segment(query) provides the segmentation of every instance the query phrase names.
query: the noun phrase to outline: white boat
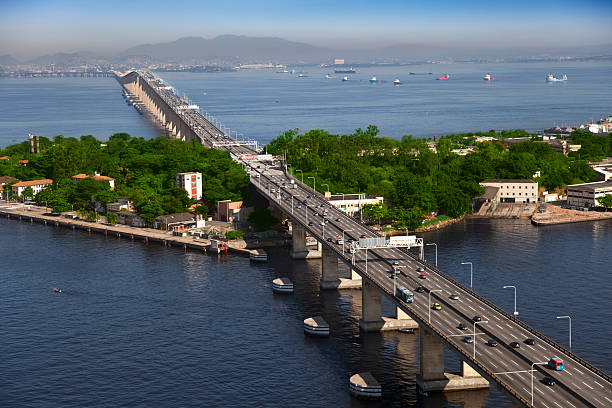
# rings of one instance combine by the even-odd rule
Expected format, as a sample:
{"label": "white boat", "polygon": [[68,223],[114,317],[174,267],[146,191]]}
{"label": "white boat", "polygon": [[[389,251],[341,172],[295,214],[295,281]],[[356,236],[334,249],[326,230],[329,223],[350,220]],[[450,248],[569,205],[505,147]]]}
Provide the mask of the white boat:
{"label": "white boat", "polygon": [[393,81],[394,85],[400,85],[401,83],[401,81],[397,78]]}
{"label": "white boat", "polygon": [[264,251],[260,249],[256,249],[256,250],[251,251],[249,255],[249,259],[252,261],[261,262],[265,262],[268,260],[267,253]]}
{"label": "white boat", "polygon": [[299,73],[301,74],[297,74],[299,75],[297,76],[301,78],[306,77],[306,75],[302,73]]}
{"label": "white boat", "polygon": [[342,79],[342,81],[349,81],[349,80],[348,76],[344,76]]}
{"label": "white boat", "polygon": [[374,76],[368,81],[371,83],[376,83],[380,81]]}
{"label": "white boat", "polygon": [[335,77],[329,74],[326,74],[325,77],[327,79],[331,79]]}

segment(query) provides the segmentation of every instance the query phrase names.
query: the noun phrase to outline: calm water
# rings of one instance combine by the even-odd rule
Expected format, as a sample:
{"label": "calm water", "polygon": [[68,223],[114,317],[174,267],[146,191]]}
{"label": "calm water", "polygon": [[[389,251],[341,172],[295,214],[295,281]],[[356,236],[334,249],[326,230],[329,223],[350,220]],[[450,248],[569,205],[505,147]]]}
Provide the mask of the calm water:
{"label": "calm water", "polygon": [[[42,226],[0,218],[1,287],[0,340],[0,405],[10,407],[152,406],[329,406],[510,407],[509,399],[493,387],[486,391],[454,393],[418,400],[414,380],[418,367],[417,337],[398,333],[364,334],[359,332],[360,291],[320,292],[318,286],[320,264],[316,261],[291,261],[284,247],[271,252],[271,263],[256,265],[237,255],[218,258],[197,253]],[[470,273],[458,263],[464,259],[474,262],[474,288],[508,310],[512,310],[512,293],[502,285],[515,284],[518,288],[518,308],[521,318],[564,344],[567,340],[567,325],[554,317],[564,313],[573,316],[573,349],[607,371],[612,371],[611,314],[609,273],[612,260],[612,222],[537,228],[520,221],[469,221],[426,235],[426,241],[438,242],[440,268],[466,283]],[[349,398],[347,382],[351,373],[371,370],[384,386],[384,402],[377,404],[362,403]],[[330,323],[333,335],[328,339],[314,339],[303,336],[302,319],[321,313]],[[288,275],[296,284],[294,296],[272,295],[271,279]],[[447,351],[447,370],[457,370],[460,362]],[[66,293],[56,295],[51,288],[62,287]],[[392,306],[384,303],[384,312],[391,314]]]}
{"label": "calm water", "polygon": [[[335,74],[333,79],[323,78],[330,70],[316,67],[306,68],[308,77],[258,70],[224,73],[161,73],[157,74],[177,89],[179,95],[188,97],[204,111],[209,111],[233,130],[265,143],[288,129],[299,128],[302,132],[316,127],[342,133],[348,133],[371,124],[378,125],[382,135],[398,138],[409,133],[421,137],[467,131],[486,131],[490,129],[517,129],[539,130],[558,124],[580,124],[612,113],[612,63],[569,63],[424,65],[420,66],[363,68],[348,82],[341,82],[342,74]],[[112,78],[9,79],[0,77],[0,146],[23,140],[31,130],[45,136],[61,134],[72,136],[88,134],[104,139],[114,132],[122,131],[147,138],[159,135],[122,99],[119,85]],[[569,75],[567,83],[546,83],[544,79],[548,72]],[[481,79],[488,71],[501,80],[487,83]],[[444,71],[451,74],[450,81],[435,81]],[[367,81],[374,75],[384,83],[371,84]],[[409,75],[410,72],[431,72],[435,75]],[[397,77],[405,83],[396,87],[391,83]]]}

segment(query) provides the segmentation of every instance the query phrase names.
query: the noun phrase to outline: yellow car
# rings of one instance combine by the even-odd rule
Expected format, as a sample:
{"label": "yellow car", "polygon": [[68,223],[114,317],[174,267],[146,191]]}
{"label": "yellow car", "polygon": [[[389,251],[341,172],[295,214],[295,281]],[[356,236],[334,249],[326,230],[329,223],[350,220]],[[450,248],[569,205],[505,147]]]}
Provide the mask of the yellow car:
{"label": "yellow car", "polygon": [[437,310],[441,310],[441,305],[439,303],[435,303],[432,305],[432,309]]}

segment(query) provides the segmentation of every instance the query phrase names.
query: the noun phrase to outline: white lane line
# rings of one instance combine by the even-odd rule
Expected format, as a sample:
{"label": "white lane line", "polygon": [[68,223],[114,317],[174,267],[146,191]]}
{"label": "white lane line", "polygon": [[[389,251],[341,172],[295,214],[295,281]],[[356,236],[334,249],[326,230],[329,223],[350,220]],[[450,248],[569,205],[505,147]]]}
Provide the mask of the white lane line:
{"label": "white lane line", "polygon": [[564,401],[566,402],[572,406],[572,407],[576,408],[577,407],[570,402],[568,401]]}
{"label": "white lane line", "polygon": [[604,386],[596,381],[594,381],[596,384],[603,388]]}
{"label": "white lane line", "polygon": [[584,375],[584,373],[577,368],[574,367],[575,370],[579,373]]}
{"label": "white lane line", "polygon": [[[504,372],[492,373],[495,375],[509,374],[524,373],[533,371],[531,370],[520,370],[518,371],[508,371]],[[537,370],[532,370],[535,371]]]}
{"label": "white lane line", "polygon": [[510,324],[506,323],[506,326],[511,329],[513,328]]}
{"label": "white lane line", "polygon": [[563,371],[571,376],[574,376],[567,370],[565,370]]}
{"label": "white lane line", "polygon": [[612,403],[612,400],[608,399],[610,398],[604,397],[605,399],[611,403]]}
{"label": "white lane line", "polygon": [[531,391],[526,389],[524,386],[523,389],[524,389],[526,393],[530,395],[531,393]]}
{"label": "white lane line", "polygon": [[500,330],[504,330],[503,329],[499,324],[495,324],[495,326],[497,326]]}
{"label": "white lane line", "polygon": [[562,407],[557,401],[553,401],[557,406]]}
{"label": "white lane line", "polygon": [[494,318],[498,320],[500,320],[500,318],[495,315],[493,315]]}
{"label": "white lane line", "polygon": [[517,362],[511,359],[508,361],[510,361],[518,366],[519,366],[521,365]]}
{"label": "white lane line", "polygon": [[542,405],[547,408],[548,408],[548,404],[547,406],[546,404],[542,402]]}
{"label": "white lane line", "polygon": [[592,390],[595,389],[583,381],[582,383]]}
{"label": "white lane line", "polygon": [[542,350],[546,351],[546,348],[539,344],[538,343],[538,348],[539,346]]}
{"label": "white lane line", "polygon": [[602,406],[604,405],[601,403],[602,402],[593,397],[593,401],[594,400],[599,404]]}

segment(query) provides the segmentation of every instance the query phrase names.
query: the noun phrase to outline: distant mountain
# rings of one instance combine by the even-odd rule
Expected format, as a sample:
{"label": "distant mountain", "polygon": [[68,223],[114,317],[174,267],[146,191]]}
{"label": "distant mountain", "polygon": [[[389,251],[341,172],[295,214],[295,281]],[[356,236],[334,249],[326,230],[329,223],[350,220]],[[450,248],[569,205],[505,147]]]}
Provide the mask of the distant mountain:
{"label": "distant mountain", "polygon": [[57,66],[72,66],[86,64],[90,56],[83,55],[82,53],[55,53],[57,54],[44,55],[36,58],[28,62],[34,64],[44,66],[53,64]]}
{"label": "distant mountain", "polygon": [[122,53],[122,57],[139,56],[146,56],[160,60],[206,60],[218,58],[228,59],[257,60],[272,59],[297,61],[319,59],[323,57],[327,57],[331,54],[329,50],[303,43],[290,41],[274,37],[252,37],[232,35],[223,35],[210,39],[199,37],[187,37],[166,43],[140,45],[126,50]]}
{"label": "distant mountain", "polygon": [[19,61],[11,56],[11,55],[6,54],[8,55],[1,55],[0,58],[0,66],[11,66],[18,65],[19,63]]}

